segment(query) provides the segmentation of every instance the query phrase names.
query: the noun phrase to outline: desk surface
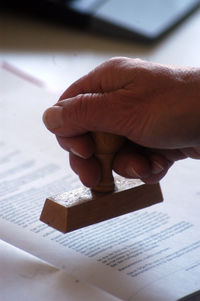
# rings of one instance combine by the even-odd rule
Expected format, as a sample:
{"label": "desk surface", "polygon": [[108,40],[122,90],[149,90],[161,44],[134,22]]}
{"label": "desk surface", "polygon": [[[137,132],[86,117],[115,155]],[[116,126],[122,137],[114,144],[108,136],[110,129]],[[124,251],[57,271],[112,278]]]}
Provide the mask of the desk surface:
{"label": "desk surface", "polygon": [[65,27],[60,27],[12,15],[2,15],[0,19],[0,34],[1,38],[0,47],[0,59],[4,60],[44,81],[53,88],[62,90],[82,75],[86,73],[100,63],[113,56],[121,56],[138,57],[163,63],[179,65],[200,65],[200,41],[199,37],[200,19],[200,8],[172,32],[159,42],[152,45],[143,45],[134,41],[132,42],[119,41],[92,35]]}
{"label": "desk surface", "polygon": [[[8,14],[2,15],[0,19],[0,61],[4,61],[42,81],[52,89],[57,91],[58,95],[64,89],[75,80],[90,70],[98,64],[113,56],[123,56],[138,57],[163,63],[181,65],[187,65],[200,66],[200,40],[199,36],[200,20],[200,10],[198,10],[183,23],[161,41],[153,45],[141,45],[135,42],[116,41],[106,38],[94,36],[68,28],[60,27]],[[117,299],[85,284],[81,283],[77,284],[76,280],[48,265],[32,256],[1,241],[0,246],[1,250],[0,267],[1,265],[0,281],[0,296],[5,300],[9,301],[13,300],[15,290],[18,290],[18,295],[21,300],[26,300],[29,294],[29,300],[51,300],[48,293],[52,293],[52,300],[61,300],[64,292],[69,296],[67,300],[117,300]]]}

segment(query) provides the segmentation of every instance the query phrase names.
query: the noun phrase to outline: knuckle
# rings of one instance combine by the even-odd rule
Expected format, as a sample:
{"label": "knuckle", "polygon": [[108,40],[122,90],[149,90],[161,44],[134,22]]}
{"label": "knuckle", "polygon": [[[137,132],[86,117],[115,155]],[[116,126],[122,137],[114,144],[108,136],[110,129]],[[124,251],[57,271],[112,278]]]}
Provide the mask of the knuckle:
{"label": "knuckle", "polygon": [[95,115],[97,110],[97,107],[98,105],[96,100],[100,98],[96,94],[90,93],[85,93],[87,94],[82,94],[77,97],[77,105],[75,106],[74,113],[74,119],[78,121],[80,122],[78,123],[84,124],[86,128],[87,128],[90,123],[91,117],[92,119]]}
{"label": "knuckle", "polygon": [[76,120],[77,120],[80,118],[80,114],[84,120],[88,114],[89,109],[88,102],[88,98],[90,98],[90,95],[88,94],[81,94],[77,96],[77,106],[76,104],[74,112]]}
{"label": "knuckle", "polygon": [[120,57],[116,56],[118,57],[113,57],[108,60],[107,63],[109,67],[115,67],[119,68],[125,64],[127,64],[129,60],[129,58],[125,57]]}

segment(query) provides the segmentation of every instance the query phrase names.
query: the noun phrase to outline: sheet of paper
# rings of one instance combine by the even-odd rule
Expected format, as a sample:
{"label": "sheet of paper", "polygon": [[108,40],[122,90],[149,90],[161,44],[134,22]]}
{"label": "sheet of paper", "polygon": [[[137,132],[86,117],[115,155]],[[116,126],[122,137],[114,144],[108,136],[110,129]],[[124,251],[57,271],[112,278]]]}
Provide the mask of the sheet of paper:
{"label": "sheet of paper", "polygon": [[64,271],[53,266],[24,251],[12,246],[1,240],[0,241],[0,300],[11,301],[15,300],[26,301],[56,301],[54,300],[65,301],[67,300],[72,301],[119,301],[119,299],[95,287],[85,283],[69,275]]}
{"label": "sheet of paper", "polygon": [[175,300],[200,289],[200,223],[198,217],[200,192],[198,180],[199,162],[190,160],[180,163],[163,182],[164,203],[66,234],[62,234],[39,221],[40,213],[46,196],[70,190],[80,185],[76,176],[71,172],[67,159],[67,154],[58,147],[54,138],[44,127],[41,121],[41,116],[44,109],[56,101],[56,95],[49,94],[48,92],[16,78],[14,87],[10,88],[8,82],[14,76],[1,69],[1,76],[4,80],[5,88],[0,101],[1,128],[0,155],[0,238],[20,248],[29,252],[59,268],[112,294],[123,300],[152,301],[161,300],[165,301]]}

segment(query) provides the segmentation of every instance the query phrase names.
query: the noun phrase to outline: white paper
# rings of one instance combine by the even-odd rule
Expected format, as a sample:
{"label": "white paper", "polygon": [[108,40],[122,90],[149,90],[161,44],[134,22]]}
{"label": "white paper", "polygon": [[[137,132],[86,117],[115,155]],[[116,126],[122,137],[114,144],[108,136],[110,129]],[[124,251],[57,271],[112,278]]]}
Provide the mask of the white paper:
{"label": "white paper", "polygon": [[[179,164],[163,182],[165,202],[160,204],[82,229],[66,234],[61,233],[40,222],[39,218],[44,201],[47,196],[73,189],[80,185],[77,178],[71,171],[67,162],[67,154],[58,147],[53,136],[47,132],[41,121],[42,111],[51,104],[55,97],[39,88],[34,87],[20,79],[15,79],[16,86],[12,89],[6,88],[0,102],[0,113],[2,121],[0,148],[0,238],[20,248],[29,252],[59,268],[112,294],[123,300],[135,300],[140,301],[149,300],[175,300],[200,289],[200,225],[198,217],[200,207],[199,203],[200,193],[198,181],[199,162],[190,160]],[[2,70],[6,82],[13,76]],[[177,184],[170,182],[170,175]],[[192,191],[188,189],[191,183]],[[191,171],[191,178],[187,178]]]}
{"label": "white paper", "polygon": [[72,301],[103,301],[117,301],[119,299],[93,286],[87,284],[69,275],[64,271],[50,265],[34,256],[0,240],[0,300],[9,301],[17,300],[24,301],[36,301],[34,300],[43,301],[56,301],[54,300],[65,301],[67,300]]}

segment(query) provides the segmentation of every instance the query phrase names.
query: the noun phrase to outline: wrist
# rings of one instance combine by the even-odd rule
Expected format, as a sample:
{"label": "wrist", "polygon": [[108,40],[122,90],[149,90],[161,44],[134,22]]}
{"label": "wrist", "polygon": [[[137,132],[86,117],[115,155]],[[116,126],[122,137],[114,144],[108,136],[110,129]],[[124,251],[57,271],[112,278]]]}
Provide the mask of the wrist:
{"label": "wrist", "polygon": [[200,145],[200,68],[184,68],[182,71],[182,75],[180,79],[182,88],[181,87],[182,93],[182,99],[180,99],[179,107],[180,113],[179,117],[180,125],[180,136],[182,136],[183,144],[187,147]]}

